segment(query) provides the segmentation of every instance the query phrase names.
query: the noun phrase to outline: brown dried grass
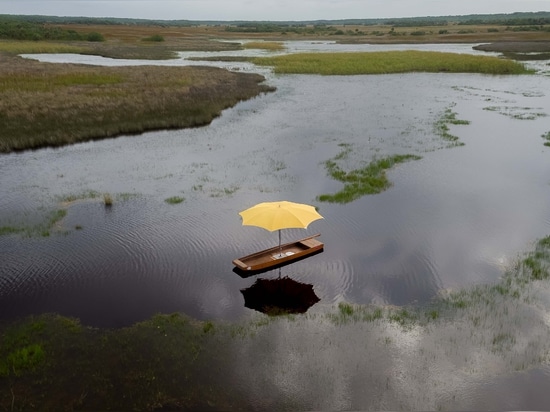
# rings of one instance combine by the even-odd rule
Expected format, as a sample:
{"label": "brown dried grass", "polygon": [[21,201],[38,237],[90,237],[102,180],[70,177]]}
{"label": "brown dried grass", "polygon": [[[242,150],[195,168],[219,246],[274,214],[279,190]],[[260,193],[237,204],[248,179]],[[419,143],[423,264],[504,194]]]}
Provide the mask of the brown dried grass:
{"label": "brown dried grass", "polygon": [[110,67],[46,64],[0,54],[0,121],[2,128],[0,139],[0,153],[50,146],[56,146],[126,134],[134,134],[152,130],[201,126],[209,123],[225,109],[241,101],[273,89],[260,83],[265,79],[258,74],[236,73],[221,69],[205,67],[162,67],[158,66]]}

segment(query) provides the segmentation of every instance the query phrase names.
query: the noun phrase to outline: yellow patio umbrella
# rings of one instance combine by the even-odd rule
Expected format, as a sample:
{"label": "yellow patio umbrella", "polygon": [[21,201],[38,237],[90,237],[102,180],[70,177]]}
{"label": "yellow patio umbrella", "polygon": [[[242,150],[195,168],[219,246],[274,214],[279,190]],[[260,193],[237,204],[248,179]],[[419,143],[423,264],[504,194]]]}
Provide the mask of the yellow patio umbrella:
{"label": "yellow patio umbrella", "polygon": [[242,224],[245,225],[260,227],[270,231],[279,230],[279,247],[281,247],[281,229],[296,228],[307,228],[310,223],[316,220],[324,218],[315,210],[314,206],[286,201],[276,201],[274,202],[264,202],[256,205],[239,213],[242,218]]}

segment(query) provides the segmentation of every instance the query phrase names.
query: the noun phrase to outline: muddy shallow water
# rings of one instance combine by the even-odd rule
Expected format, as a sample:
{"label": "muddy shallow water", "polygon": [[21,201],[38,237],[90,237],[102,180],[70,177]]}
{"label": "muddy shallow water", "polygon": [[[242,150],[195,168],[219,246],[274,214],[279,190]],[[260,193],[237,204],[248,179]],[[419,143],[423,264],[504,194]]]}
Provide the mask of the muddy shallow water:
{"label": "muddy shallow water", "polygon": [[[548,371],[542,368],[512,379],[520,389],[514,400],[502,400],[517,364],[484,346],[492,337],[476,338],[461,330],[461,318],[442,321],[428,331],[400,331],[387,324],[335,326],[316,319],[340,303],[421,306],[444,292],[497,281],[526,250],[550,231],[550,149],[541,136],[550,131],[550,78],[542,74],[530,76],[496,76],[417,73],[373,76],[269,76],[267,81],[277,87],[277,92],[244,102],[225,112],[208,127],[131,136],[64,147],[0,156],[0,226],[41,226],[52,210],[66,209],[68,214],[51,228],[49,236],[15,234],[0,236],[0,317],[5,318],[52,311],[80,318],[86,324],[111,327],[127,325],[156,313],[182,312],[202,320],[241,321],[262,316],[245,307],[240,290],[254,284],[255,277],[243,278],[232,271],[231,259],[277,244],[277,234],[241,225],[238,212],[259,202],[284,199],[316,205],[324,217],[305,230],[283,231],[283,241],[320,232],[325,252],[283,268],[280,273],[313,285],[320,301],[299,321],[275,320],[248,343],[235,345],[236,356],[243,365],[261,357],[265,362],[265,378],[251,382],[245,366],[235,372],[237,381],[249,386],[255,407],[264,410],[279,404],[277,399],[295,400],[309,409],[430,409],[442,406],[449,409],[542,408],[542,395],[528,396],[524,389],[541,377],[548,383]],[[417,154],[423,159],[398,165],[387,174],[393,185],[388,191],[343,205],[318,202],[317,196],[338,191],[343,185],[328,176],[323,162],[336,157],[348,144],[353,150],[341,163],[346,170],[360,168],[373,159],[395,154]],[[532,351],[525,351],[525,370],[546,348],[544,334],[532,330],[547,323],[539,313],[523,330]],[[465,146],[453,147],[438,135],[434,126],[448,109],[470,124],[448,126]],[[115,203],[109,208],[89,192],[112,194]],[[270,404],[261,394],[272,386],[281,391]],[[186,198],[175,206],[164,201],[173,195]],[[321,397],[315,387],[333,388]],[[299,345],[305,338],[310,344],[311,353]],[[278,269],[260,276],[278,277]],[[71,203],[62,203],[68,197],[79,199]],[[268,346],[255,345],[275,338]],[[424,390],[423,382],[436,389]],[[426,356],[417,356],[422,346]]]}

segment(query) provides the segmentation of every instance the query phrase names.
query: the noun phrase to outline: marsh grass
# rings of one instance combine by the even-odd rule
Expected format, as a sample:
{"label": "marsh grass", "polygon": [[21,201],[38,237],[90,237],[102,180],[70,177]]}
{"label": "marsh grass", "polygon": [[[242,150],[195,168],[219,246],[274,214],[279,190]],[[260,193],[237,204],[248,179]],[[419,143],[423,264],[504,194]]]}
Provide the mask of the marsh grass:
{"label": "marsh grass", "polygon": [[[55,199],[58,203],[59,208],[47,211],[38,223],[30,225],[8,225],[0,226],[0,236],[15,235],[21,235],[25,237],[48,237],[53,233],[68,233],[67,229],[63,224],[63,219],[67,216],[69,208],[75,203],[93,200],[94,201],[100,200],[105,207],[109,207],[116,201],[126,201],[139,196],[137,193],[121,193],[114,195],[107,193],[102,194],[93,190],[88,190],[80,192],[67,194],[62,196],[56,196]],[[83,226],[75,225],[74,230],[81,230]]]}
{"label": "marsh grass", "polygon": [[41,365],[44,361],[45,355],[43,348],[40,344],[30,344],[32,345],[25,346],[12,352],[8,355],[4,365],[0,365],[0,374],[1,376],[3,371],[6,374],[12,373],[16,376],[19,376],[26,371],[35,372]]}
{"label": "marsh grass", "polygon": [[104,193],[103,196],[103,200],[105,207],[111,207],[113,204],[113,197],[108,193]]}
{"label": "marsh grass", "polygon": [[318,201],[334,203],[349,203],[365,195],[375,194],[380,193],[390,187],[391,183],[387,178],[385,171],[398,164],[413,160],[418,160],[422,157],[414,155],[395,155],[380,159],[375,159],[362,168],[345,172],[338,162],[346,158],[352,149],[349,145],[345,145],[343,150],[332,159],[326,161],[325,165],[328,175],[334,179],[344,183],[344,188],[335,194],[323,194],[317,197]]}
{"label": "marsh grass", "polygon": [[329,313],[327,316],[332,322],[339,325],[346,324],[350,322],[373,322],[384,319],[387,315],[387,309],[382,309],[384,308],[368,305],[355,305],[345,302],[340,302],[338,305],[338,310],[334,313]]}
{"label": "marsh grass", "polygon": [[[238,401],[238,394],[230,391],[224,379],[215,372],[221,368],[225,370],[230,358],[218,339],[217,327],[211,322],[200,323],[178,314],[158,315],[129,327],[114,330],[89,328],[82,325],[78,320],[50,314],[45,314],[0,326],[2,341],[0,348],[0,386],[5,389],[0,394],[0,409],[56,411],[61,404],[66,410],[152,410],[160,408],[175,409],[221,409]],[[207,365],[218,365],[214,369]]]}
{"label": "marsh grass", "polygon": [[417,51],[390,51],[386,52],[358,52],[336,53],[305,53],[268,57],[259,57],[252,60],[255,64],[266,66],[273,66],[276,73],[285,74],[353,75],[368,74],[380,74],[418,72],[431,72],[499,74],[521,74],[534,73],[522,64],[514,61],[500,59],[496,57],[450,53]]}
{"label": "marsh grass", "polygon": [[465,143],[460,142],[458,137],[450,133],[449,125],[467,125],[471,123],[466,120],[461,120],[456,118],[457,114],[456,112],[453,112],[451,108],[447,108],[439,119],[434,126],[436,134],[440,136],[444,140],[451,142],[451,146],[463,146]]}
{"label": "marsh grass", "polygon": [[210,190],[210,197],[218,198],[221,197],[227,196],[231,196],[237,192],[240,188],[239,186],[233,185],[232,186],[224,188],[214,188]]}
{"label": "marsh grass", "polygon": [[[391,306],[383,307],[368,305],[358,305],[342,302],[338,304],[338,310],[334,313],[327,314],[328,319],[337,324],[346,324],[352,322],[371,322],[375,320],[383,320],[407,328],[417,325],[426,325],[432,322],[450,320],[464,312],[469,314],[468,318],[474,328],[482,327],[490,323],[492,318],[507,314],[508,308],[505,304],[513,306],[528,299],[530,287],[534,282],[550,280],[550,235],[539,240],[533,250],[520,259],[514,267],[509,269],[496,284],[485,284],[455,291],[445,292],[426,307],[420,306],[398,307]],[[499,331],[494,333],[492,341],[493,350],[502,351],[515,343],[515,337],[511,332]]]}
{"label": "marsh grass", "polygon": [[0,52],[8,53],[13,55],[22,54],[53,53],[84,53],[90,50],[88,47],[84,46],[60,43],[43,41],[12,41],[0,40]]}
{"label": "marsh grass", "polygon": [[0,236],[3,236],[8,235],[21,233],[25,231],[25,229],[20,227],[10,226],[12,225],[8,225],[4,226],[1,226],[0,229]]}
{"label": "marsh grass", "polygon": [[544,145],[550,147],[550,131],[540,136],[545,140]]}
{"label": "marsh grass", "polygon": [[92,190],[87,190],[89,191],[85,191],[78,193],[73,193],[69,194],[59,197],[59,201],[63,204],[67,206],[73,203],[81,200],[94,199],[99,197],[100,193],[96,191]]}
{"label": "marsh grass", "polygon": [[178,204],[182,203],[185,199],[184,197],[178,196],[171,196],[173,197],[166,198],[165,201],[166,203],[174,205],[174,204]]}
{"label": "marsh grass", "polygon": [[541,109],[526,107],[519,107],[497,106],[488,106],[483,108],[483,110],[491,111],[496,112],[500,114],[517,120],[534,120],[538,118],[548,116],[548,114],[544,112],[538,111]]}
{"label": "marsh grass", "polygon": [[260,41],[249,41],[251,42],[247,42],[243,43],[243,48],[248,49],[260,49],[272,51],[280,51],[285,49],[285,48],[284,44],[280,42]]}
{"label": "marsh grass", "polygon": [[68,65],[49,65],[0,54],[0,89],[2,96],[0,103],[0,118],[2,122],[2,133],[0,137],[0,153],[50,146],[56,146],[126,134],[135,134],[150,130],[192,127],[208,124],[224,110],[240,101],[275,89],[260,83],[265,79],[260,75],[248,73],[234,73],[222,69],[202,67],[172,67],[150,66],[128,67],[100,67]]}

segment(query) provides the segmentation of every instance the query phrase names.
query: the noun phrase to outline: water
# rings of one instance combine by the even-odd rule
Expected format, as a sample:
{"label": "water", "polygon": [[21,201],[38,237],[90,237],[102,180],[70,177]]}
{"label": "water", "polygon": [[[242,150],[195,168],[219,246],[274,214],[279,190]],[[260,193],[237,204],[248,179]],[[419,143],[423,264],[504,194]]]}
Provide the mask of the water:
{"label": "water", "polygon": [[[284,199],[317,205],[325,219],[312,223],[308,229],[283,231],[283,242],[320,232],[326,251],[280,270],[283,274],[312,285],[320,301],[309,310],[309,318],[275,321],[252,338],[235,344],[235,385],[247,389],[253,406],[262,410],[290,401],[320,409],[466,409],[543,408],[544,398],[524,395],[534,379],[549,380],[546,368],[533,369],[546,352],[546,306],[517,308],[487,317],[518,338],[510,352],[496,354],[491,345],[494,328],[466,328],[469,313],[444,320],[429,329],[402,330],[388,323],[336,326],[319,318],[339,302],[385,305],[423,305],[444,291],[495,283],[538,238],[548,235],[550,222],[549,150],[540,136],[550,131],[550,78],[543,73],[533,76],[498,76],[442,74],[411,74],[368,76],[266,76],[278,91],[242,103],[226,111],[208,127],[160,132],[0,156],[0,225],[40,225],[51,210],[66,207],[68,212],[49,237],[12,235],[0,236],[0,317],[5,318],[51,311],[81,318],[84,324],[112,327],[127,325],[157,313],[182,312],[202,320],[239,321],[256,318],[256,313],[246,307],[240,290],[253,284],[256,277],[242,278],[232,271],[231,259],[277,244],[277,235],[258,228],[241,226],[238,212],[259,202]],[[422,159],[397,166],[388,173],[391,189],[344,205],[319,203],[315,197],[341,189],[342,185],[328,177],[323,163],[341,153],[344,143],[353,149],[342,165],[346,170],[361,167],[373,159],[395,154],[418,154]],[[452,148],[435,133],[434,125],[448,108],[470,124],[449,127],[465,146]],[[101,199],[85,196],[90,191],[113,194],[114,206],[106,209]],[[341,47],[306,42],[293,44],[293,50]],[[170,196],[184,196],[185,202],[174,206],[163,201]],[[428,49],[468,50],[464,46],[432,45]],[[83,199],[66,206],[59,199],[80,194]],[[261,358],[262,368],[251,375],[248,367]],[[277,394],[266,400],[266,390],[276,388]],[[261,277],[277,277],[280,272],[272,270]],[[189,64],[179,59],[169,64]],[[67,55],[51,58],[66,61]]]}

